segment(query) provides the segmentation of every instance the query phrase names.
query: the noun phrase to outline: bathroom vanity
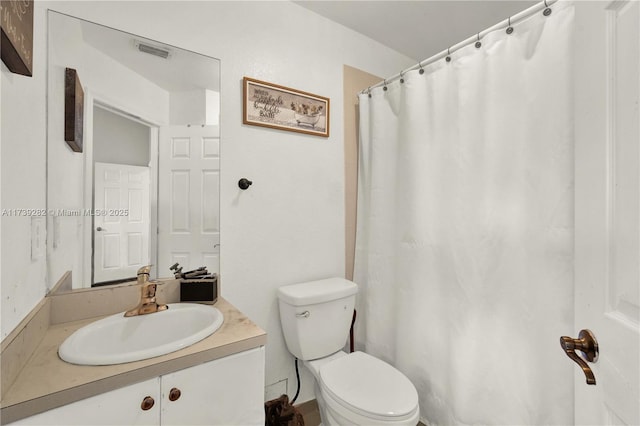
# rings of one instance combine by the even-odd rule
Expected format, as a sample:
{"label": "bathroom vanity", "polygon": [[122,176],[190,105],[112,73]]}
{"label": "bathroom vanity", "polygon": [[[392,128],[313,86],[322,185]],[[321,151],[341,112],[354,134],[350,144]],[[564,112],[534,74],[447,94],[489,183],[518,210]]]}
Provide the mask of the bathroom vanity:
{"label": "bathroom vanity", "polygon": [[[96,291],[72,292],[65,295],[48,296],[18,330],[3,341],[2,374],[14,374],[13,383],[8,385],[4,376],[1,409],[2,424],[31,425],[77,425],[100,424],[118,425],[233,424],[252,425],[264,424],[264,348],[267,334],[228,302],[220,297],[214,306],[224,315],[224,324],[208,337],[186,348],[157,357],[120,364],[100,366],[86,366],[67,363],[60,359],[57,352],[61,343],[75,331],[103,317],[76,318],[104,308],[105,301],[111,299],[110,310],[123,311],[131,304],[128,294],[137,294],[137,285],[105,290],[99,297]],[[176,301],[172,284],[166,284],[162,297],[168,302]]]}
{"label": "bathroom vanity", "polygon": [[259,347],[137,383],[101,394],[20,420],[11,424],[20,425],[85,425],[98,424],[121,425],[174,425],[197,424],[222,425],[257,425],[264,424],[263,392],[264,382],[264,347]]}

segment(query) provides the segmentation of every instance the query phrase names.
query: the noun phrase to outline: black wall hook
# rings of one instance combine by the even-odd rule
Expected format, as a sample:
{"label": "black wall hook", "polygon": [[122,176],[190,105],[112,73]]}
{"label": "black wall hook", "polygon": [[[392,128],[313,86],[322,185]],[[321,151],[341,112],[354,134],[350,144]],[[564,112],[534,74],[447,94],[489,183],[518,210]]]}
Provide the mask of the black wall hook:
{"label": "black wall hook", "polygon": [[245,190],[249,188],[249,186],[251,186],[253,182],[245,178],[241,178],[238,182],[238,185],[240,189]]}

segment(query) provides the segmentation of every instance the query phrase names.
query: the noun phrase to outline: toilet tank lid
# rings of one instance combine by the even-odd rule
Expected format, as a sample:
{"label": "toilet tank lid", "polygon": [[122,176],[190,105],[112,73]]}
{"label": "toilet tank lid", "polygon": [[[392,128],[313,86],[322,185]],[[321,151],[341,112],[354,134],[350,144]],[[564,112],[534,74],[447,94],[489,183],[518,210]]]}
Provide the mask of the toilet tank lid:
{"label": "toilet tank lid", "polygon": [[357,293],[357,285],[351,281],[338,277],[331,278],[283,286],[278,289],[278,298],[282,301],[294,306],[299,306],[315,304],[347,297]]}

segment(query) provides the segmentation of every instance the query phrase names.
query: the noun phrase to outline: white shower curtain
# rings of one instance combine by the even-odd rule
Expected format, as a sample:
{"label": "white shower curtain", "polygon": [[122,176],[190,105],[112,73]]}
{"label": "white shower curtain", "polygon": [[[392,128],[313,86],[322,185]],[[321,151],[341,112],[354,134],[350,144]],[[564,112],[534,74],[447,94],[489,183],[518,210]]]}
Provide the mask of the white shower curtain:
{"label": "white shower curtain", "polygon": [[548,18],[539,13],[516,25],[510,36],[502,29],[485,36],[479,49],[472,44],[452,54],[450,63],[443,59],[424,67],[424,75],[415,70],[404,74],[404,84],[397,80],[360,98],[360,151],[357,242],[354,280],[360,287],[358,306],[357,347],[392,363],[408,376],[418,390],[422,418],[432,425],[470,425],[571,424],[573,420],[573,367],[558,345],[559,336],[573,332],[573,194],[572,41],[573,5],[562,2],[552,6],[553,12]]}

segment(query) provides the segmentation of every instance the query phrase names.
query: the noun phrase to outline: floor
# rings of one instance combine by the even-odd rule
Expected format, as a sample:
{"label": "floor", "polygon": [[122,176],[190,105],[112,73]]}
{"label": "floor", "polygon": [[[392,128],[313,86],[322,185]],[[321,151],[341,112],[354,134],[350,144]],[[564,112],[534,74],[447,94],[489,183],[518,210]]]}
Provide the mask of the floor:
{"label": "floor", "polygon": [[[305,426],[319,426],[321,422],[319,410],[317,405],[316,400],[311,400],[304,403],[295,406],[302,413],[304,420]],[[423,423],[419,422],[417,426],[427,426]]]}
{"label": "floor", "polygon": [[321,422],[320,417],[318,406],[315,399],[300,404],[295,406],[300,412],[303,415],[305,426],[319,426]]}

